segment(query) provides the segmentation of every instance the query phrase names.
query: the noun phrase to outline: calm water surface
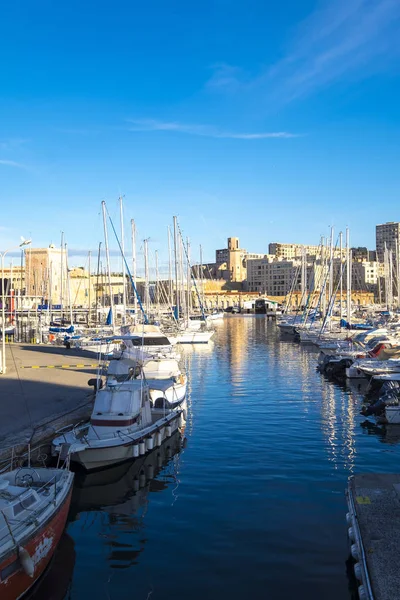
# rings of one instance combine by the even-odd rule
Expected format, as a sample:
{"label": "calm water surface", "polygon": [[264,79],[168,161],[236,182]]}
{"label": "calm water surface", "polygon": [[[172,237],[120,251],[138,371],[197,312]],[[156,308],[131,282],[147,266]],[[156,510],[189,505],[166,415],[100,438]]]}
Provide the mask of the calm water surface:
{"label": "calm water surface", "polygon": [[356,386],[345,389],[331,383],[316,373],[316,353],[295,343],[281,341],[275,325],[264,318],[235,316],[226,319],[218,325],[214,343],[209,346],[187,347],[184,355],[190,380],[189,411],[184,447],[176,439],[159,457],[150,457],[141,465],[127,465],[77,481],[67,539],[69,551],[65,560],[64,576],[73,575],[66,597],[72,600],[139,600],[244,598],[290,599],[297,597],[327,600],[351,597],[346,572],[347,550],[344,490],[348,476],[355,471],[398,471],[400,432],[364,428],[359,411],[361,396]]}

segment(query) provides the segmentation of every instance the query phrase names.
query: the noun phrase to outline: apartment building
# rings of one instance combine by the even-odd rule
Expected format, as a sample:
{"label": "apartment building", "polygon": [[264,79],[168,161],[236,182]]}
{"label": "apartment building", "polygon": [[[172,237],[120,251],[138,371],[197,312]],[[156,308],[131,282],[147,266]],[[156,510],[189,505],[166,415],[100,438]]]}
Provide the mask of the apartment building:
{"label": "apartment building", "polygon": [[[264,258],[258,258],[247,261],[247,279],[246,286],[248,291],[253,292],[258,292],[275,296],[284,296],[289,293],[292,288],[296,291],[301,291],[301,260],[291,260],[291,261],[279,259],[272,255],[264,255]],[[307,287],[310,289],[318,289],[320,282],[320,274],[322,267],[313,263],[306,266]]]}
{"label": "apartment building", "polygon": [[396,257],[399,250],[400,242],[400,222],[388,222],[386,223],[376,225],[376,246],[377,260],[380,262],[384,262],[384,257],[385,247],[393,252],[393,260],[396,261]]}

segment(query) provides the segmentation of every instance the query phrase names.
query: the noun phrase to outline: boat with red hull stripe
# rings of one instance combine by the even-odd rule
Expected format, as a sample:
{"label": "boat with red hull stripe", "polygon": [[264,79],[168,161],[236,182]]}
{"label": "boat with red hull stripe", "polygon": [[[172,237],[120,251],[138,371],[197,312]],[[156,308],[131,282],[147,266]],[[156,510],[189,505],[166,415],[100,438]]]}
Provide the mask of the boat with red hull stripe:
{"label": "boat with red hull stripe", "polygon": [[0,600],[17,600],[24,597],[45,571],[51,560],[64,530],[70,506],[73,482],[73,474],[66,469],[36,468],[25,467],[0,475]]}

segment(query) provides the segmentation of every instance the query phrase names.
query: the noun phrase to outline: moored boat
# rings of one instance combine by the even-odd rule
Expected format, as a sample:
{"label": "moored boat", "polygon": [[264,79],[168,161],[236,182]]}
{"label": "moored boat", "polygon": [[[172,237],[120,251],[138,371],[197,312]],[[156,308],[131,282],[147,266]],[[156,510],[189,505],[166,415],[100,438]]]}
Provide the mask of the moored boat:
{"label": "moored boat", "polygon": [[163,401],[153,406],[149,394],[149,385],[142,379],[127,379],[120,381],[108,377],[105,388],[101,388],[100,380],[97,380],[97,390],[90,422],[61,433],[53,440],[52,451],[55,456],[61,452],[63,445],[67,444],[71,461],[79,464],[87,470],[102,468],[145,455],[155,447],[159,446],[176,431],[185,425],[185,408],[181,403],[175,408],[171,408],[163,395],[165,389],[169,388],[172,383],[161,380],[157,383],[152,382],[153,389],[157,386]]}
{"label": "moored boat", "polygon": [[64,530],[70,505],[74,475],[67,469],[24,467],[0,474],[0,600],[17,600],[25,595],[39,579],[50,562]]}

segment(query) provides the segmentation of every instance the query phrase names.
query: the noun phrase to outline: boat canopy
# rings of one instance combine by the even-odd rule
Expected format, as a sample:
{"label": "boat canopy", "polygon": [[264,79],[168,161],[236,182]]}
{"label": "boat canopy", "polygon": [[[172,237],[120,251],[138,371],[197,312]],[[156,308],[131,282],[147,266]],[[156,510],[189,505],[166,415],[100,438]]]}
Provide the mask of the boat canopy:
{"label": "boat canopy", "polygon": [[175,382],[171,379],[146,379],[146,383],[148,386],[150,390],[156,390],[164,392],[173,387]]}
{"label": "boat canopy", "polygon": [[107,371],[107,375],[113,376],[117,376],[124,375],[128,376],[130,369],[134,369],[137,364],[133,361],[129,359],[118,359],[114,360],[110,360]]}
{"label": "boat canopy", "polygon": [[147,380],[148,378],[152,378],[156,379],[160,377],[163,378],[175,376],[180,373],[179,366],[176,360],[172,359],[164,359],[160,361],[154,360],[146,361],[143,366],[143,371]]}
{"label": "boat canopy", "polygon": [[125,386],[118,386],[114,387],[107,386],[107,387],[97,392],[93,410],[93,415],[106,414],[124,416],[133,416],[139,414],[141,408],[142,400],[141,386],[129,387],[124,390]]}

